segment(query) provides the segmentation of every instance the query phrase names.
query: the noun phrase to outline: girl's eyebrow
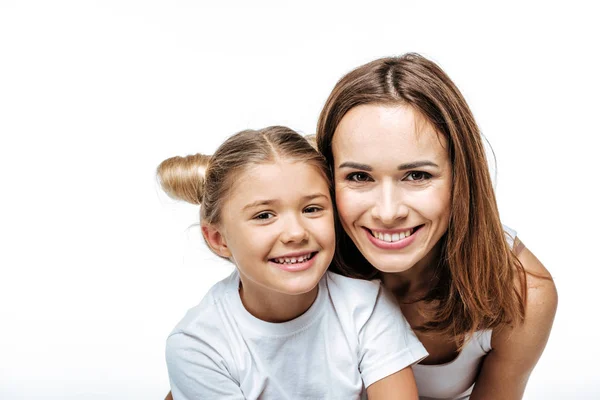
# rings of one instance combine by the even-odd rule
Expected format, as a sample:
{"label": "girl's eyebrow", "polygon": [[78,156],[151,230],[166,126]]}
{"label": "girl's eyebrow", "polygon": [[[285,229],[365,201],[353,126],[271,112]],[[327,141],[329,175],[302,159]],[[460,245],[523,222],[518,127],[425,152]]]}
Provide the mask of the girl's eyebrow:
{"label": "girl's eyebrow", "polygon": [[242,210],[244,210],[259,206],[268,206],[273,204],[277,202],[276,200],[270,200],[267,199],[263,200],[259,200],[251,203],[244,206]]}
{"label": "girl's eyebrow", "polygon": [[[254,207],[263,206],[270,206],[279,202],[279,200],[263,199],[250,203],[243,207],[243,211]],[[318,192],[313,194],[307,195],[302,197],[302,201],[309,201],[314,199],[323,197],[324,198],[328,199],[328,196],[322,193]]]}
{"label": "girl's eyebrow", "polygon": [[329,198],[328,195],[318,192],[310,195],[304,196],[303,195],[303,200],[306,201],[314,200],[314,199],[323,197],[323,198],[327,199]]}
{"label": "girl's eyebrow", "polygon": [[[398,170],[402,170],[413,169],[428,166],[439,168],[439,166],[433,162],[426,160],[418,161],[402,164],[397,167]],[[372,167],[366,164],[357,163],[357,162],[348,161],[340,164],[338,168],[349,168],[362,170],[367,171],[372,171],[373,169]]]}

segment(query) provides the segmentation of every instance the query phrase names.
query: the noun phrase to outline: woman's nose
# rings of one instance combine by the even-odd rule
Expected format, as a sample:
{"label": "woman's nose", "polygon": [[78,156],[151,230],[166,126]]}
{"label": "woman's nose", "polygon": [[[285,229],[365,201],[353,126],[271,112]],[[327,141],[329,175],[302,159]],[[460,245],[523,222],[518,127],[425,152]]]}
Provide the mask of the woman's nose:
{"label": "woman's nose", "polygon": [[377,197],[374,201],[371,213],[374,218],[380,221],[385,225],[392,225],[399,219],[405,218],[408,214],[408,208],[404,202],[402,191],[392,182],[382,182],[381,189],[376,195]]}

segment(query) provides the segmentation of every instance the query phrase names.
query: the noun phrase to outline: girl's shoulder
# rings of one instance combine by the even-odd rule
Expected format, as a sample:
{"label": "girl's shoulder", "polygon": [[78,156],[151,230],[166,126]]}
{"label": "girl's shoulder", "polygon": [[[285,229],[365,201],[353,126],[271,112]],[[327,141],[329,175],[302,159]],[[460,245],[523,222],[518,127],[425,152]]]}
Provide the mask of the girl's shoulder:
{"label": "girl's shoulder", "polygon": [[195,336],[199,333],[204,333],[213,331],[217,332],[222,329],[222,317],[224,313],[230,313],[227,297],[237,293],[237,288],[239,284],[239,275],[236,269],[229,276],[213,285],[197,305],[189,309],[171,332],[170,336],[179,333],[183,333],[190,336]]}
{"label": "girl's shoulder", "polygon": [[324,277],[330,301],[338,313],[352,316],[359,326],[364,323],[375,313],[386,313],[390,315],[400,314],[400,309],[394,298],[383,286],[380,280],[368,280],[352,278],[344,276],[328,271]]}
{"label": "girl's shoulder", "polygon": [[377,297],[382,289],[381,281],[377,280],[369,280],[353,278],[341,275],[335,272],[327,271],[324,278],[330,293],[333,292],[342,296],[347,297],[354,298],[359,301]]}

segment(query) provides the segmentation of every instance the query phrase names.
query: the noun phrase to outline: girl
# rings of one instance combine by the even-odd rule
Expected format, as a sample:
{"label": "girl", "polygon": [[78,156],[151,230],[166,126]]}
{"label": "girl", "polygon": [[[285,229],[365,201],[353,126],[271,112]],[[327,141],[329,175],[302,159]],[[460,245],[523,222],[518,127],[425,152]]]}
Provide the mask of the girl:
{"label": "girl", "polygon": [[333,398],[356,399],[367,393],[370,399],[417,399],[416,385],[410,366],[426,356],[426,351],[409,327],[393,299],[387,296],[378,283],[347,278],[326,271],[333,257],[335,248],[334,219],[329,171],[324,158],[301,136],[285,127],[272,127],[257,131],[243,131],[226,140],[212,157],[200,155],[167,159],[157,169],[163,189],[170,195],[201,206],[201,224],[203,237],[212,252],[235,263],[236,271],[212,288],[199,305],[189,311],[168,337],[166,355],[173,397],[177,399],[276,399]]}

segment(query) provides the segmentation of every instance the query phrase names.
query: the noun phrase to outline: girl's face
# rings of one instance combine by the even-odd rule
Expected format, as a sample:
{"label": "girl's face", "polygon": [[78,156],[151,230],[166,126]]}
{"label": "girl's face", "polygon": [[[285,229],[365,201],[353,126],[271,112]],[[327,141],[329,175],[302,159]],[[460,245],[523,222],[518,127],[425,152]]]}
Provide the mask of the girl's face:
{"label": "girl's face", "polygon": [[293,295],[306,293],[314,289],[331,262],[335,248],[333,209],[328,184],[317,167],[303,162],[280,160],[276,162],[252,166],[237,176],[222,210],[222,220],[218,230],[227,253],[239,270],[245,290],[262,291]]}
{"label": "girl's face", "polygon": [[430,254],[448,227],[450,211],[450,196],[452,184],[452,174],[445,139],[437,133],[428,121],[410,107],[401,105],[386,106],[375,104],[365,104],[351,109],[341,120],[334,134],[332,144],[336,200],[340,220],[346,232],[369,262],[380,271],[390,273],[406,271]]}

